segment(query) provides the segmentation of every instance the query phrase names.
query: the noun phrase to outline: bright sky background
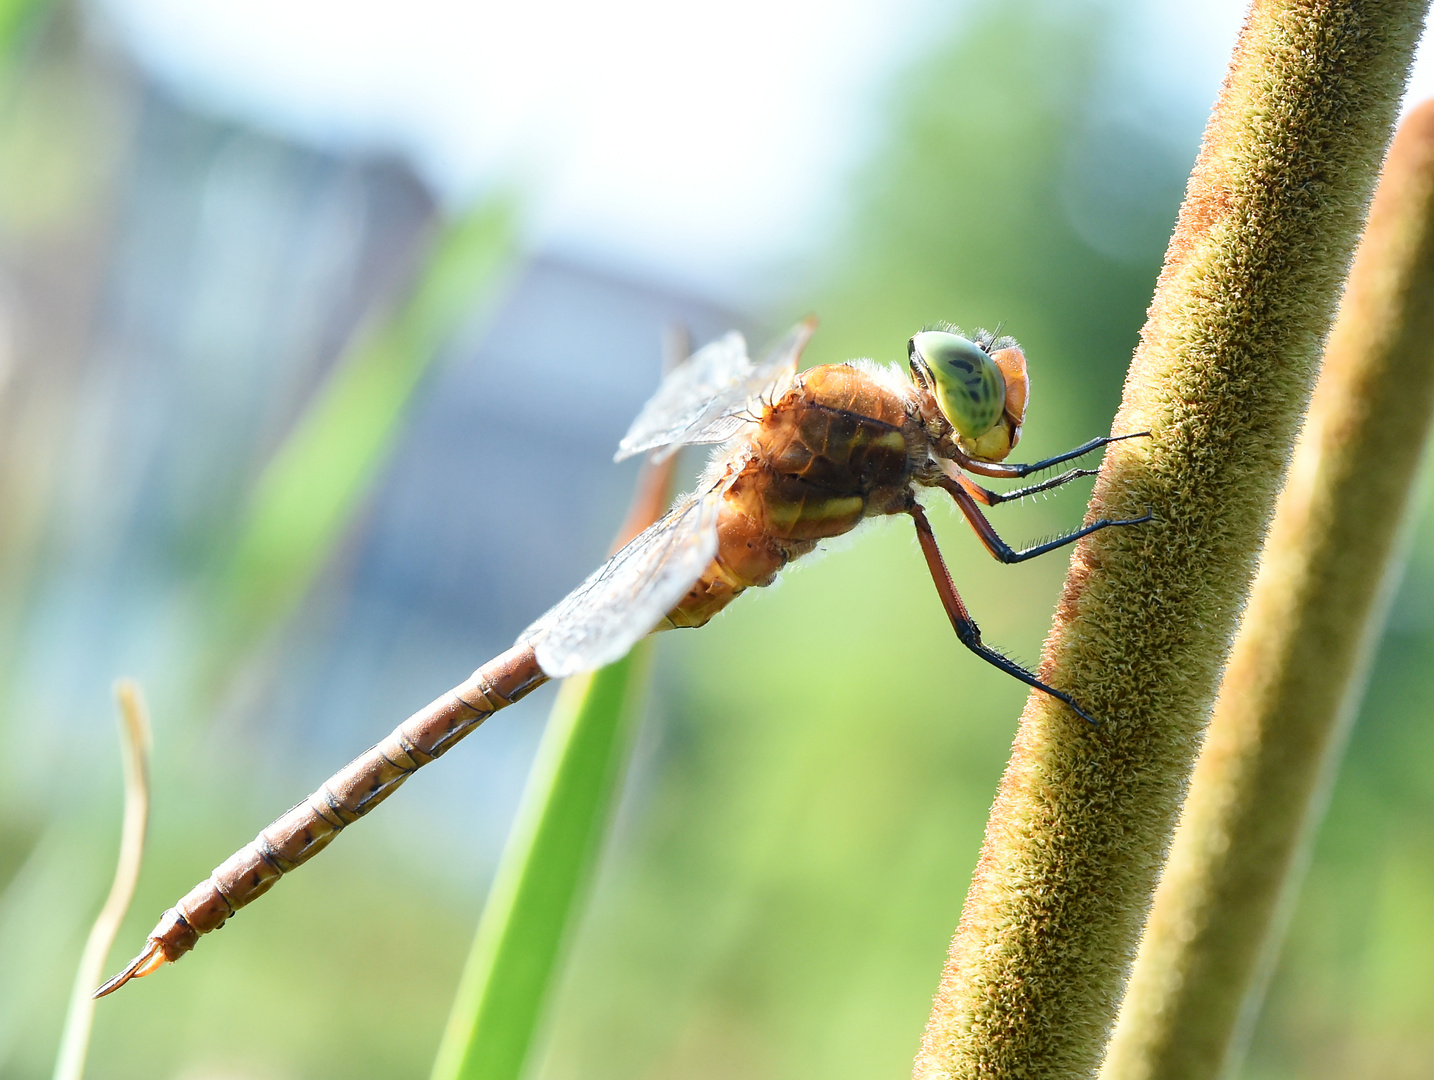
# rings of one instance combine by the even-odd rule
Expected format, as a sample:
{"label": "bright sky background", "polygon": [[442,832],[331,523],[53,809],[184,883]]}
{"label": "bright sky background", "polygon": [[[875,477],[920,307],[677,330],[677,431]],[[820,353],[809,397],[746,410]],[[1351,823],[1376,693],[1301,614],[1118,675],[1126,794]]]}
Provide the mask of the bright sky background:
{"label": "bright sky background", "polygon": [[[502,3],[420,0],[93,0],[108,14],[127,47],[164,80],[217,110],[327,146],[398,148],[451,200],[498,180],[517,179],[536,188],[539,245],[741,303],[755,266],[780,260],[834,217],[845,177],[869,144],[880,96],[905,58],[941,33],[966,5],[940,0],[727,0],[722,4],[614,0],[598,5],[567,0],[508,0]],[[1154,93],[1212,102],[1246,7],[1244,0],[1137,0],[1120,46],[1134,51]],[[1427,56],[1416,72],[1412,99],[1434,95],[1434,65]]]}

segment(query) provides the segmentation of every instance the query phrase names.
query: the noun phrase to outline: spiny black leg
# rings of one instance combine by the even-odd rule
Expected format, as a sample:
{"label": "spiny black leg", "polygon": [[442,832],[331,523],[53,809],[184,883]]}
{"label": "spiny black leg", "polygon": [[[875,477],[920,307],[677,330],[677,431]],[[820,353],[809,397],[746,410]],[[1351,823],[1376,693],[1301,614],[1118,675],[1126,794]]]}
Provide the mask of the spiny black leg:
{"label": "spiny black leg", "polygon": [[996,478],[1009,478],[1018,479],[1077,458],[1110,444],[1134,438],[1150,436],[1151,432],[1145,431],[1118,436],[1099,437],[1066,452],[1040,461],[1026,464],[1001,462],[997,463],[980,461],[961,453],[953,454],[953,458],[962,468],[980,475]]}
{"label": "spiny black leg", "polygon": [[1070,533],[1020,551],[1011,548],[997,533],[972,496],[961,483],[942,477],[938,484],[951,495],[991,556],[1006,564],[1016,564],[1069,544],[1087,535],[1108,527],[1142,524],[1151,520],[1154,514],[1148,506],[1146,515],[1135,519],[1101,519]]}
{"label": "spiny black leg", "polygon": [[1043,543],[1018,551],[1012,549],[997,537],[994,544],[987,544],[988,548],[1002,562],[1008,564],[1016,564],[1049,552],[1074,542],[1090,534],[1112,526],[1128,526],[1148,523],[1153,517],[1153,512],[1148,507],[1146,514],[1134,519],[1101,519],[1072,532]]}
{"label": "spiny black leg", "polygon": [[1025,487],[1002,493],[995,492],[980,486],[966,478],[961,478],[962,486],[977,500],[987,506],[993,506],[1059,487],[1075,479],[1098,474],[1098,469],[1073,469],[1051,479]]}
{"label": "spiny black leg", "polygon": [[1030,671],[983,643],[977,625],[968,618],[962,623],[953,622],[959,640],[971,651],[989,663],[1026,684],[1042,691],[1065,703],[1079,716],[1094,727],[1101,727],[1100,723],[1079,706],[1069,695],[1046,684]]}
{"label": "spiny black leg", "polygon": [[1014,469],[1018,470],[1017,475],[1023,477],[1042,470],[1077,458],[1109,444],[1139,437],[1149,437],[1151,433],[1146,431],[1117,436],[1096,438],[1070,451],[1033,463],[1012,465]]}
{"label": "spiny black leg", "polygon": [[962,601],[941,555],[928,520],[921,506],[913,501],[908,510],[914,521],[921,547],[938,594],[960,642],[982,659],[1033,688],[1038,689],[1065,703],[1084,720],[1097,728],[1100,723],[1083,710],[1069,695],[1042,682],[1035,674],[981,642],[980,630]]}

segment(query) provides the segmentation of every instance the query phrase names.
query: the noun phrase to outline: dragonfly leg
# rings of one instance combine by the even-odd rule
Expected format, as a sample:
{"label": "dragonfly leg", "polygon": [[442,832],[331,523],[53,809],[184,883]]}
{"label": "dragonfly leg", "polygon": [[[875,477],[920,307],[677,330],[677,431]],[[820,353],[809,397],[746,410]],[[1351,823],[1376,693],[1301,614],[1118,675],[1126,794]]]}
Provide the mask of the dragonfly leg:
{"label": "dragonfly leg", "polygon": [[1152,519],[1153,513],[1148,507],[1145,515],[1131,519],[1100,519],[1070,533],[1019,551],[1012,548],[999,536],[989,521],[982,513],[974,497],[959,483],[943,477],[939,485],[950,494],[990,554],[1001,562],[1008,564],[1020,563],[1076,541],[1087,535],[1108,527],[1142,524]]}
{"label": "dragonfly leg", "polygon": [[1094,469],[1073,469],[1042,482],[1003,493],[995,492],[980,486],[963,475],[952,476],[977,502],[987,506],[993,506],[1059,487],[1077,478],[1094,475],[1099,471]]}
{"label": "dragonfly leg", "polygon": [[1064,453],[1032,463],[1000,463],[979,461],[959,452],[952,456],[960,467],[976,474],[995,478],[1018,479],[1080,457],[1113,443],[1135,438],[1150,436],[1151,432],[1144,431],[1118,436],[1098,437]]}
{"label": "dragonfly leg", "polygon": [[959,595],[938,547],[928,519],[922,507],[913,501],[908,510],[913,519],[921,547],[938,594],[960,642],[979,657],[1022,682],[1046,693],[1065,703],[1078,715],[1093,726],[1099,726],[1099,722],[1082,709],[1069,695],[1044,683],[1034,673],[982,642],[979,629]]}

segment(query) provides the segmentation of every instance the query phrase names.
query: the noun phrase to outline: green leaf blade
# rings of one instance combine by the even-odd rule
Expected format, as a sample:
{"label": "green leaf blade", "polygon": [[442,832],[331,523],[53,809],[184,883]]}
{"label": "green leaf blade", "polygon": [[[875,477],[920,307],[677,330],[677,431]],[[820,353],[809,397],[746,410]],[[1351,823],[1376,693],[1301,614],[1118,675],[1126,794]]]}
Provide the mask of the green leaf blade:
{"label": "green leaf blade", "polygon": [[570,678],[563,685],[553,709],[479,925],[432,1074],[433,1080],[514,1080],[521,1075],[559,968],[559,958],[608,820],[631,739],[636,703],[646,683],[649,643],[643,641],[627,657],[592,674]]}

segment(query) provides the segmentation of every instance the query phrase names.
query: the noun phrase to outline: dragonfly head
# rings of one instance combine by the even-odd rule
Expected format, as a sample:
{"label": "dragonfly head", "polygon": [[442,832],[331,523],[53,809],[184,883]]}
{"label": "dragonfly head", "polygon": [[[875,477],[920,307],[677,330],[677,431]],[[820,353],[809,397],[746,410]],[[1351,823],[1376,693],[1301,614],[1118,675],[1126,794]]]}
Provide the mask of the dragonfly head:
{"label": "dragonfly head", "polygon": [[1012,341],[995,342],[983,331],[973,340],[948,330],[927,330],[914,335],[907,346],[913,380],[931,393],[941,413],[951,425],[960,449],[973,458],[993,462],[1004,460],[1019,441],[1028,395],[1028,380],[1024,352]]}

